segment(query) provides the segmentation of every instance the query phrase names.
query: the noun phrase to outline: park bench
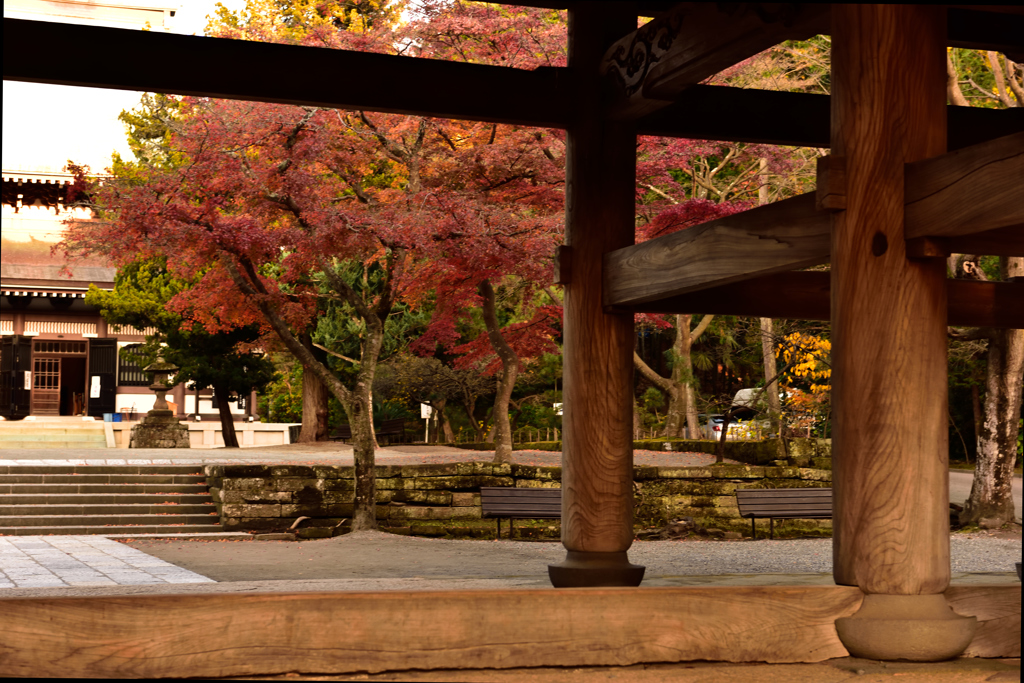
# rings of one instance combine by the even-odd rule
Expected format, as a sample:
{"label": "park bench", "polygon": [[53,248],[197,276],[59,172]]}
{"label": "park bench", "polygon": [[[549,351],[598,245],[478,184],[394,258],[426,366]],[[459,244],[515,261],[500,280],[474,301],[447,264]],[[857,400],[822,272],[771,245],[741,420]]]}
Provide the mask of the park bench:
{"label": "park bench", "polygon": [[774,539],[774,519],[828,519],[832,517],[832,488],[795,488],[793,489],[736,489],[736,496],[741,518],[751,518],[752,528],[752,535],[756,540],[756,531],[755,522],[756,518],[770,518],[770,538]]}
{"label": "park bench", "polygon": [[350,425],[341,425],[329,435],[330,441],[339,441],[346,442],[353,437]]}
{"label": "park bench", "polygon": [[[388,443],[392,442],[390,437],[404,435],[405,420],[401,418],[383,421],[380,427],[374,431],[379,440],[382,436],[388,438]],[[346,442],[352,438],[351,425],[341,425],[330,434],[330,440]]]}
{"label": "park bench", "polygon": [[480,487],[482,517],[495,517],[497,521],[497,537],[500,538],[501,518],[509,519],[509,540],[514,535],[513,519],[561,519],[561,488]]}
{"label": "park bench", "polygon": [[387,439],[389,445],[393,436],[403,437],[405,430],[405,422],[404,418],[395,418],[397,419],[384,420],[376,431],[376,436],[380,439],[383,437]]}

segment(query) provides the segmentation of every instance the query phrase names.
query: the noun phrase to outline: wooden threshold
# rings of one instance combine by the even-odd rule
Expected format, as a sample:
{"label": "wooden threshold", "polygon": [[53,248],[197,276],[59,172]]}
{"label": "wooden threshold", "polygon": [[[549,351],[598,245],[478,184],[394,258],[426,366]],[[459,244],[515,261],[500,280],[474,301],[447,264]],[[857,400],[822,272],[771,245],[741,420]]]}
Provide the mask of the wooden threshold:
{"label": "wooden threshold", "polygon": [[[646,662],[713,661],[744,662],[815,662],[848,655],[835,632],[834,620],[857,612],[863,596],[858,588],[841,586],[760,587],[542,589],[538,590],[212,594],[0,599],[4,627],[0,632],[0,675],[40,677],[214,677],[298,673],[380,672],[389,670],[560,666],[620,666]],[[959,613],[980,618],[979,629],[966,654],[972,657],[1012,657],[1020,655],[1020,585],[951,587],[946,596]]]}

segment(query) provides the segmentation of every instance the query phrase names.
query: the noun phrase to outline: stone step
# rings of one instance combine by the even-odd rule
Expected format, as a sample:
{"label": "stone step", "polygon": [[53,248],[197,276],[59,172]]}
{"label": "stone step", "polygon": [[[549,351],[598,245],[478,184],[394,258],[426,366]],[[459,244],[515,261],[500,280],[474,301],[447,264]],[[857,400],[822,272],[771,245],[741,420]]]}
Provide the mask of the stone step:
{"label": "stone step", "polygon": [[80,517],[118,515],[208,515],[216,513],[216,507],[212,501],[188,504],[172,503],[144,503],[57,504],[50,502],[40,502],[29,504],[12,504],[4,498],[0,503],[0,517],[16,517],[23,518],[35,516],[67,517],[71,516]]}
{"label": "stone step", "polygon": [[50,444],[56,442],[70,442],[79,443],[106,442],[105,432],[91,432],[79,432],[36,434],[31,433],[9,434],[0,433],[0,444],[16,442]]}
{"label": "stone step", "polygon": [[205,504],[214,502],[208,492],[200,494],[89,494],[25,494],[3,495],[0,499],[0,503],[7,505],[69,505],[73,506],[90,505],[124,505],[141,504],[158,505],[162,503],[176,503],[180,505]]}
{"label": "stone step", "polygon": [[57,422],[43,421],[0,421],[0,435],[11,433],[63,433],[83,431],[97,431],[102,433],[104,429],[104,423],[100,421],[84,421],[79,418],[78,420]]}
{"label": "stone step", "polygon": [[98,484],[8,484],[0,483],[0,495],[9,494],[65,494],[82,493],[135,494],[150,493],[158,494],[175,493],[207,493],[207,486],[198,484],[146,484],[142,483],[120,484],[116,483]]}
{"label": "stone step", "polygon": [[191,464],[159,465],[88,465],[84,464],[72,465],[47,465],[37,464],[0,466],[0,475],[9,474],[152,474],[201,474],[205,471],[203,464],[199,463]]}
{"label": "stone step", "polygon": [[32,474],[0,474],[0,484],[100,484],[107,483],[114,484],[145,483],[160,484],[205,484],[206,474],[108,474],[100,473],[64,474],[34,473]]}
{"label": "stone step", "polygon": [[204,533],[214,534],[224,532],[220,525],[207,525],[188,524],[171,527],[156,525],[88,526],[84,525],[70,526],[0,526],[0,536],[72,535],[137,535],[141,534],[180,535]]}
{"label": "stone step", "polygon": [[77,526],[97,527],[104,526],[131,526],[136,525],[147,526],[196,525],[220,525],[220,521],[215,512],[208,514],[189,514],[185,515],[171,514],[134,514],[127,512],[123,514],[79,515],[71,519],[61,515],[37,515],[19,516],[15,520],[10,518],[1,521],[15,521],[19,527],[43,526],[48,527],[60,527],[69,522]]}

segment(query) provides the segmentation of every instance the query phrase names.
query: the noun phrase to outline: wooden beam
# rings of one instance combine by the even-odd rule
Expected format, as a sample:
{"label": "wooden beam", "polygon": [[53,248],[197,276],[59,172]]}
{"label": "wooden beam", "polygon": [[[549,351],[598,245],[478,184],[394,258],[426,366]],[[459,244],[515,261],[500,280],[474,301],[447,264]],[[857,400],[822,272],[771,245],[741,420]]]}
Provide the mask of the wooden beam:
{"label": "wooden beam", "polygon": [[914,258],[945,257],[955,253],[981,255],[1012,256],[1024,256],[1024,224],[1018,224],[984,232],[954,237],[924,237],[907,240],[907,249],[908,257]]}
{"label": "wooden beam", "polygon": [[[988,7],[976,8],[951,7],[948,11],[948,24],[947,45],[953,47],[982,50],[991,50],[1005,53],[1012,61],[1021,62],[1024,58],[1024,17],[1020,12],[1020,5],[998,8]],[[1015,13],[1007,13],[1007,10],[1015,10]]]}
{"label": "wooden beam", "polygon": [[544,68],[530,71],[494,66],[300,46],[212,38],[4,18],[3,80],[170,93],[174,94],[422,115],[549,127],[566,127],[573,116],[574,81],[568,69]]}
{"label": "wooden beam", "polygon": [[[828,271],[795,271],[768,275],[677,296],[668,297],[617,310],[635,312],[675,314],[715,314],[745,316],[760,316],[785,319],[830,320],[831,277]],[[998,282],[981,282],[966,280],[946,280],[949,326],[965,327],[1024,328],[1024,281]]]}
{"label": "wooden beam", "polygon": [[[830,118],[831,98],[826,95],[733,88],[724,86],[694,85],[686,90],[673,102],[660,109],[637,120],[637,134],[647,135],[811,147],[822,149],[830,147]],[[954,150],[1012,134],[1024,129],[1024,108],[999,110],[969,107],[948,106],[947,111],[948,124],[947,147]]]}
{"label": "wooden beam", "polygon": [[[343,51],[24,20],[4,19],[4,79],[305,105],[357,109],[563,128],[576,116],[575,78],[567,68],[543,68],[531,72],[508,68]],[[636,122],[638,134],[827,148],[829,96],[752,90],[713,86],[692,86],[666,108]],[[949,107],[949,149],[955,149],[1024,129],[1024,109],[994,110],[965,107]],[[374,73],[372,78],[346,80],[343,87],[324,73]],[[94,60],[79,59],[85,53],[97,56]],[[236,69],[240,62],[252,68]],[[125,52],[135,56],[124,61]]]}
{"label": "wooden beam", "polygon": [[982,282],[966,280],[947,280],[949,326],[966,327],[1017,328],[1024,328],[1024,282],[1018,279],[1010,282]]}
{"label": "wooden beam", "polygon": [[[848,655],[837,636],[834,621],[858,610],[863,596],[857,588],[837,586],[745,587],[465,591],[258,593],[1,598],[0,675],[7,677],[60,678],[208,678],[283,674],[333,674],[418,669],[620,666],[649,662],[710,661],[753,662],[815,662]],[[950,587],[946,597],[959,613],[977,616],[980,626],[967,654],[985,657],[1019,657],[1021,586],[1017,585]]]}
{"label": "wooden beam", "polygon": [[622,308],[637,313],[715,314],[783,319],[814,320],[830,320],[830,273],[826,271],[793,271],[764,275],[752,279],[718,286],[694,292],[649,301]]}
{"label": "wooden beam", "polygon": [[604,302],[606,306],[633,306],[646,302],[768,274],[818,265],[829,261],[830,214],[816,211],[814,193],[808,193],[674,233],[607,254],[604,263]]}
{"label": "wooden beam", "polygon": [[688,87],[697,84],[720,71],[785,40],[804,39],[828,30],[829,4],[763,5],[754,3],[725,6],[714,3],[681,3],[667,14],[652,21],[611,45],[606,52],[601,64],[601,72],[618,85],[618,101],[611,107],[611,117],[621,119],[635,119],[666,106]]}
{"label": "wooden beam", "polygon": [[929,237],[959,237],[1024,224],[1024,131],[1011,135],[910,164],[905,167],[906,189],[904,216],[906,238]]}

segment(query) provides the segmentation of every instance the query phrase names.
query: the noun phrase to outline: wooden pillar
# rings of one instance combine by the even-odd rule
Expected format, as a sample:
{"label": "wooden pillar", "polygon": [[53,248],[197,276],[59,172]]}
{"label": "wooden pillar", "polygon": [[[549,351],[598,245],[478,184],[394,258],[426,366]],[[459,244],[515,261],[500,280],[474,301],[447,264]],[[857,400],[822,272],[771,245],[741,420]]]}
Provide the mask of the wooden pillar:
{"label": "wooden pillar", "polygon": [[[837,621],[841,637],[853,654],[881,658],[895,657],[933,660],[929,646],[958,647],[929,632],[924,650],[903,637],[923,621],[946,623],[940,629],[963,631],[964,624],[950,611],[941,595],[950,580],[949,546],[945,265],[942,259],[908,260],[904,240],[904,164],[946,152],[945,51],[945,9],[926,5],[832,5],[832,154],[844,162],[846,173],[846,210],[834,215],[831,255],[834,430],[834,576],[837,584],[858,585],[867,595],[862,617]],[[894,623],[896,612],[903,616],[893,631],[881,627],[879,619]],[[886,601],[871,596],[916,596]]]}
{"label": "wooden pillar", "polygon": [[562,252],[562,280],[565,285],[563,348],[563,488],[562,541],[568,552],[565,562],[548,568],[554,586],[639,585],[645,568],[629,564],[626,553],[633,540],[632,396],[633,392],[632,359],[634,332],[632,315],[604,314],[602,299],[602,258],[605,253],[634,243],[635,130],[632,124],[606,121],[602,114],[600,63],[607,46],[636,28],[636,11],[634,3],[580,3],[569,12],[569,65],[579,77],[580,119],[567,131],[566,206],[566,246]]}

